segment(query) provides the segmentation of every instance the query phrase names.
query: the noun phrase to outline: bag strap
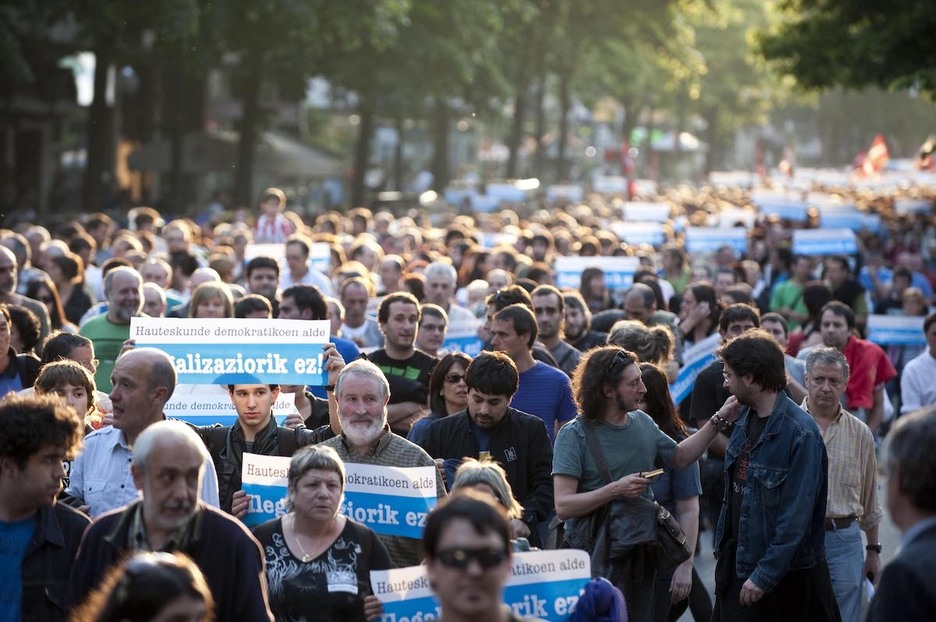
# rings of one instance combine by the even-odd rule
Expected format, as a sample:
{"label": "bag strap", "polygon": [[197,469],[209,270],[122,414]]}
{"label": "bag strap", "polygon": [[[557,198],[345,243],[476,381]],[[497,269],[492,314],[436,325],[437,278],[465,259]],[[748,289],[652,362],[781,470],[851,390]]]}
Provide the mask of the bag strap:
{"label": "bag strap", "polygon": [[590,450],[605,484],[610,484],[613,480],[604,454],[592,424],[582,416],[578,416]]}

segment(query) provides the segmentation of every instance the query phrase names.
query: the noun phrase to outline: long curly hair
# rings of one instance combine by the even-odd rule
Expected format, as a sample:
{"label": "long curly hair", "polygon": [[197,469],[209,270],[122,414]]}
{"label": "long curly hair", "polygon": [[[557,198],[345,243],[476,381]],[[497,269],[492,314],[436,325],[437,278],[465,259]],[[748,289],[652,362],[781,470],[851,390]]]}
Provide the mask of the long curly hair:
{"label": "long curly hair", "polygon": [[[574,398],[580,413],[587,419],[596,420],[600,418],[607,401],[604,391],[605,386],[612,384],[619,378],[624,369],[638,362],[637,356],[633,353],[616,346],[604,346],[589,350],[584,354],[575,370],[572,380]],[[620,362],[615,362],[615,357],[620,355]]]}

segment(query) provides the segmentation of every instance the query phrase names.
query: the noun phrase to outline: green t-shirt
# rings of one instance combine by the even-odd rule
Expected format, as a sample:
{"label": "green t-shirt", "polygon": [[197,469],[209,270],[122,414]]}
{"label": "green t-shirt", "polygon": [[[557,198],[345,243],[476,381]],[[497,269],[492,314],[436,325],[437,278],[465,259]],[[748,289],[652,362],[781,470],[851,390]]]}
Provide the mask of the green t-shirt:
{"label": "green t-shirt", "polygon": [[[677,445],[671,438],[661,431],[649,415],[639,410],[628,413],[628,422],[623,426],[612,425],[603,421],[594,422],[598,438],[613,479],[619,479],[627,475],[669,464]],[[578,492],[589,492],[605,485],[588,447],[581,420],[576,419],[561,428],[557,436],[554,449],[553,475],[565,475],[579,479]],[[646,496],[653,498],[648,486]]]}
{"label": "green t-shirt", "polygon": [[123,344],[130,336],[130,325],[114,324],[107,319],[106,314],[102,314],[87,321],[80,329],[80,334],[91,340],[94,347],[95,355],[100,361],[95,374],[95,383],[98,391],[108,392],[112,389],[111,376],[115,362]]}
{"label": "green t-shirt", "polygon": [[[780,284],[775,288],[770,301],[770,311],[777,311],[782,308],[788,307],[801,314],[808,315],[808,310],[803,300],[803,287],[791,279]],[[801,322],[788,319],[790,331],[800,326]]]}

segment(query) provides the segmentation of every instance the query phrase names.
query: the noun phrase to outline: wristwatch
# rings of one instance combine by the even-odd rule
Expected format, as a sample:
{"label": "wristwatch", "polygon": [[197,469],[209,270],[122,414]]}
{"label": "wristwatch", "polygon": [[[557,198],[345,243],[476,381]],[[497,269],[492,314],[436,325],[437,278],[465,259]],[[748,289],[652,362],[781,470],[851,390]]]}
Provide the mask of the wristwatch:
{"label": "wristwatch", "polygon": [[867,544],[864,548],[868,551],[873,551],[879,554],[883,553],[882,552],[882,544],[878,543],[871,544]]}

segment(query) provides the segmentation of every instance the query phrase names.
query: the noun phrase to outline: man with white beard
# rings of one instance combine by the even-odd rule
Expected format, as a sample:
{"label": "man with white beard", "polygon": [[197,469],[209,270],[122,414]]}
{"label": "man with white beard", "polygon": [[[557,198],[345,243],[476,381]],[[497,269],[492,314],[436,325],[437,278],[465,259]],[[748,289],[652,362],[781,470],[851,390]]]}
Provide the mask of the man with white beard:
{"label": "man with white beard", "polygon": [[[335,384],[335,392],[342,431],[341,435],[325,441],[321,444],[334,448],[345,463],[360,463],[393,467],[414,467],[435,466],[435,462],[422,448],[391,432],[388,425],[387,406],[390,394],[389,383],[381,370],[368,360],[358,359],[347,365],[340,373]],[[380,539],[386,547],[395,566],[402,567],[419,565],[421,560],[419,539],[379,534]],[[436,476],[437,497],[441,498],[446,495],[441,476],[437,471]]]}

